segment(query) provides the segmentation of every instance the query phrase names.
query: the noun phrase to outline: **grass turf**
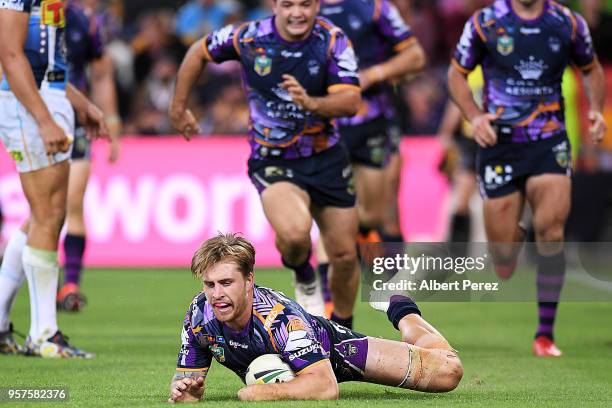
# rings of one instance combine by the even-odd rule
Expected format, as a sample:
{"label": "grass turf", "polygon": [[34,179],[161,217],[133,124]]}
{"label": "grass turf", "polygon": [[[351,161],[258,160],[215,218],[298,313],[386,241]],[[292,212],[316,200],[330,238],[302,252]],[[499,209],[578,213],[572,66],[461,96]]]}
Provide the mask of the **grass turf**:
{"label": "grass turf", "polygon": [[[560,359],[537,359],[530,355],[531,340],[536,323],[536,309],[534,303],[421,303],[424,317],[437,327],[459,351],[466,372],[457,390],[447,394],[427,394],[362,383],[342,383],[340,400],[331,402],[300,402],[299,407],[373,407],[409,404],[420,407],[441,406],[465,407],[568,406],[612,406],[612,325],[610,321],[612,303],[561,303],[557,327],[557,342],[566,355]],[[61,314],[59,320],[62,330],[71,335],[71,343],[98,354],[96,359],[87,361],[63,360],[46,360],[13,356],[0,356],[0,387],[68,387],[70,401],[43,406],[82,407],[141,406],[145,407],[166,406],[169,381],[174,372],[182,318],[192,297],[200,288],[186,270],[89,270],[84,275],[83,290],[90,300],[86,309],[78,314]],[[227,407],[246,405],[236,400],[236,393],[242,385],[238,377],[214,362],[207,379],[206,400]],[[356,316],[356,331],[398,340],[398,333],[391,326],[384,315],[374,311],[365,303],[358,302]],[[256,274],[257,283],[292,293],[289,274],[272,270],[259,270]],[[14,308],[12,319],[18,329],[25,332],[30,322],[27,289],[24,285]],[[253,406],[295,406],[296,403],[278,402],[274,403],[254,403]]]}

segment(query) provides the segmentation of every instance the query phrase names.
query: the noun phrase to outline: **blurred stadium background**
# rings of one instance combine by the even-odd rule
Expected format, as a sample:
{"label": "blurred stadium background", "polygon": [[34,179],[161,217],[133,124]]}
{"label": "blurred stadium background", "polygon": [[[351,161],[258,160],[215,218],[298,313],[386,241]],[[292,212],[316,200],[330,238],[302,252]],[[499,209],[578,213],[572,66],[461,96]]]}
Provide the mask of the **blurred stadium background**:
{"label": "blurred stadium background", "polygon": [[[188,46],[203,34],[231,22],[261,17],[268,13],[269,0],[194,0],[187,2],[167,0],[85,0],[98,10],[113,61],[125,129],[120,162],[113,166],[106,162],[105,143],[98,143],[94,150],[94,168],[86,199],[89,244],[84,265],[100,268],[85,270],[82,289],[91,302],[81,314],[60,316],[60,325],[75,338],[75,344],[98,354],[97,360],[78,362],[36,361],[15,357],[0,360],[0,385],[69,386],[72,401],[60,406],[151,406],[164,403],[177,352],[180,322],[192,295],[199,289],[186,270],[196,245],[218,231],[242,231],[257,246],[259,266],[278,267],[279,258],[255,191],[246,176],[247,145],[245,138],[248,114],[236,64],[228,63],[207,69],[192,97],[204,134],[188,143],[172,134],[166,113],[177,69]],[[424,406],[612,406],[609,369],[612,358],[611,303],[562,303],[558,325],[559,346],[567,353],[560,361],[536,360],[529,355],[536,304],[431,303],[423,306],[424,313],[459,349],[467,371],[459,390],[447,395],[432,396],[357,384],[342,385],[341,403],[312,403],[312,406],[387,405],[391,403],[417,403]],[[411,241],[445,241],[453,199],[450,182],[438,169],[444,151],[436,134],[448,96],[444,80],[450,55],[465,21],[475,9],[489,2],[481,0],[394,0],[428,53],[427,71],[396,86],[396,102],[400,111],[404,165],[401,195],[403,233]],[[578,241],[612,241],[612,130],[600,146],[591,146],[585,138],[585,100],[578,77],[570,71],[566,88],[569,127],[576,155],[572,214],[567,228],[570,239]],[[579,0],[567,2],[585,16],[591,28],[595,45],[606,72],[608,90],[612,91],[612,0]],[[28,208],[8,155],[0,152],[0,200],[5,220],[2,233],[5,239],[27,215]],[[207,397],[226,406],[239,387],[239,380],[226,370],[212,369]],[[392,338],[397,336],[385,318],[359,302],[355,329]],[[292,293],[289,274],[267,269],[257,271],[260,282]],[[27,290],[22,289],[13,315],[17,329],[28,331]],[[608,97],[605,115],[612,129],[612,99]],[[471,240],[484,241],[484,233],[476,231]],[[474,197],[473,210],[478,213],[479,197]]]}

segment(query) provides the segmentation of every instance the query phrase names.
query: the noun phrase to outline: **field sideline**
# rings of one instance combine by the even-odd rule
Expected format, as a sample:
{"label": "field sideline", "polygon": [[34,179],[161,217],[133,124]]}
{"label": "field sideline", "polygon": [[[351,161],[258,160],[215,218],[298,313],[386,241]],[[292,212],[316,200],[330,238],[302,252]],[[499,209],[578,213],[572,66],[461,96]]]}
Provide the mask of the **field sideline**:
{"label": "field sideline", "polygon": [[[531,303],[424,303],[420,305],[425,317],[439,329],[459,351],[466,371],[458,390],[447,394],[428,394],[358,383],[341,384],[340,402],[300,402],[299,407],[377,407],[407,405],[420,407],[447,406],[483,407],[550,406],[561,407],[612,407],[612,303],[573,303],[561,304],[557,328],[557,343],[566,355],[558,360],[537,359],[531,356],[530,349],[536,317],[535,305]],[[144,407],[167,406],[168,385],[176,362],[182,318],[192,297],[200,288],[187,270],[87,270],[84,275],[83,290],[90,300],[87,307],[81,314],[60,314],[60,325],[75,345],[98,354],[92,361],[69,361],[0,356],[0,387],[69,387],[69,402],[43,405],[67,407]],[[214,362],[207,380],[206,399],[224,407],[245,406],[235,396],[242,384],[237,376]],[[398,340],[398,335],[383,314],[373,311],[367,304],[359,302],[355,330]],[[271,270],[257,270],[256,281],[263,286],[272,286],[292,295],[289,273]],[[17,329],[26,333],[29,325],[27,291],[25,286],[20,293],[14,309],[13,320]],[[296,406],[296,403],[253,403],[253,406]],[[7,404],[0,401],[3,406],[20,406],[24,404]]]}

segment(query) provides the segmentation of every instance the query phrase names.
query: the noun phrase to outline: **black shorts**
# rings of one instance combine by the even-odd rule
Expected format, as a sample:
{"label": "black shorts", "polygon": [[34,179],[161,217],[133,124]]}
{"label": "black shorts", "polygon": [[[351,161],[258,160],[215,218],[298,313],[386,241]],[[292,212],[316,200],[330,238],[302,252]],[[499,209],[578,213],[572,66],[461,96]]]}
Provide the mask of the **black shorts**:
{"label": "black shorts", "polygon": [[313,316],[325,330],[329,339],[330,361],[334,372],[338,382],[353,381],[358,381],[362,380],[368,353],[368,341],[367,336],[344,327],[320,316]]}
{"label": "black shorts", "polygon": [[478,149],[478,144],[472,138],[468,138],[464,136],[460,135],[456,135],[455,140],[459,153],[459,165],[463,170],[472,172],[476,173],[476,160]]}
{"label": "black shorts", "polygon": [[91,142],[86,136],[86,129],[75,119],[75,132],[71,157],[72,160],[91,160]]}
{"label": "black shorts", "polygon": [[345,208],[353,207],[355,203],[355,193],[351,165],[344,147],[340,143],[330,148],[310,157],[294,159],[282,159],[278,158],[264,159],[249,159],[248,164],[248,175],[260,194],[270,185],[276,182],[284,181],[293,183],[307,192],[313,205],[320,207],[327,206]]}
{"label": "black shorts", "polygon": [[513,143],[504,141],[488,148],[478,148],[477,163],[478,177],[481,195],[485,198],[497,198],[519,191],[524,192],[526,182],[529,177],[544,174],[565,174],[571,177],[571,152],[570,143],[565,132],[546,139],[529,142]]}
{"label": "black shorts", "polygon": [[401,135],[402,131],[401,126],[398,120],[389,120],[388,131],[390,147],[390,155],[400,154]]}
{"label": "black shorts", "polygon": [[348,126],[339,126],[339,130],[342,142],[348,151],[351,163],[377,168],[384,168],[388,162],[392,151],[389,124],[388,119],[381,117],[360,125]]}

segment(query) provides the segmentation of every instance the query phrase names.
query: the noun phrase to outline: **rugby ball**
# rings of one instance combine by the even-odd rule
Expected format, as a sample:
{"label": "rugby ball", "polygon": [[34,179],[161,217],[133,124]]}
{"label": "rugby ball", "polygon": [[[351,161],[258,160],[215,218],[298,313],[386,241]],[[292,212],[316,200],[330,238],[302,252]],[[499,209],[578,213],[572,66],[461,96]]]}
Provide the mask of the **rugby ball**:
{"label": "rugby ball", "polygon": [[278,354],[266,354],[258,357],[250,363],[245,376],[245,381],[247,385],[286,382],[290,381],[296,377],[289,365],[282,361]]}

